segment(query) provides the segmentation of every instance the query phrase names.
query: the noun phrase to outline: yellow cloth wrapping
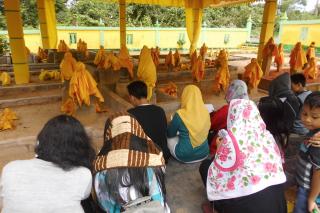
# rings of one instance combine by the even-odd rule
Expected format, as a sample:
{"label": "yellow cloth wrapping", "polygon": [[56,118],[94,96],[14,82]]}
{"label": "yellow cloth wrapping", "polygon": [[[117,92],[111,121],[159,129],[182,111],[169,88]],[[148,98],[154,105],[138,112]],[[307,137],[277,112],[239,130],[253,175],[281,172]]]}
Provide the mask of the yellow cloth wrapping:
{"label": "yellow cloth wrapping", "polygon": [[230,77],[230,75],[228,67],[228,55],[226,51],[227,50],[221,50],[218,56],[217,60],[219,64],[220,65],[216,75],[213,88],[214,92],[220,92],[221,90],[226,91],[226,89],[229,83]]}
{"label": "yellow cloth wrapping", "polygon": [[76,110],[76,105],[73,100],[72,98],[68,98],[61,106],[61,112],[65,113],[69,115],[73,115]]}
{"label": "yellow cloth wrapping", "polygon": [[312,59],[310,58],[315,58],[316,57],[315,50],[315,46],[312,44],[308,47],[306,55],[308,55],[309,58]]}
{"label": "yellow cloth wrapping", "polygon": [[39,75],[39,80],[43,81],[50,80],[59,80],[61,75],[60,76],[60,72],[56,70],[49,71],[47,70],[41,69],[41,73]]}
{"label": "yellow cloth wrapping", "polygon": [[284,56],[283,45],[280,43],[278,46],[278,53],[275,57],[274,62],[278,65],[283,65],[284,63]]}
{"label": "yellow cloth wrapping", "polygon": [[171,49],[165,59],[165,63],[167,66],[171,66],[169,65],[175,66],[174,54],[173,56]]}
{"label": "yellow cloth wrapping", "polygon": [[199,55],[197,59],[197,60],[192,68],[192,71],[194,79],[198,82],[204,78],[205,67],[205,63],[201,55]]}
{"label": "yellow cloth wrapping", "polygon": [[190,65],[191,63],[191,67],[193,70],[193,66],[196,64],[198,56],[197,57],[197,52],[195,49],[191,56]]}
{"label": "yellow cloth wrapping", "polygon": [[243,77],[250,88],[257,88],[258,85],[263,75],[263,72],[257,60],[258,59],[253,58],[249,64],[245,67],[245,71],[243,75]]}
{"label": "yellow cloth wrapping", "polygon": [[44,50],[40,47],[38,47],[38,53],[37,54],[39,58],[41,61],[45,59],[47,59],[47,55]]}
{"label": "yellow cloth wrapping", "polygon": [[295,46],[293,50],[291,51],[289,65],[290,63],[290,69],[298,72],[303,70],[303,66],[307,63],[307,60],[306,55],[302,47],[301,42],[298,42]]}
{"label": "yellow cloth wrapping", "polygon": [[307,67],[306,67],[304,71],[304,75],[306,79],[317,79],[318,75],[318,71],[316,59],[314,56],[313,58],[311,58],[309,63]]}
{"label": "yellow cloth wrapping", "polygon": [[105,50],[103,46],[100,46],[100,48],[97,53],[96,55],[93,63],[96,65],[97,65],[98,68],[102,68],[103,67],[106,55],[106,54]]}
{"label": "yellow cloth wrapping", "polygon": [[81,62],[77,62],[76,67],[76,69],[70,81],[69,94],[69,95],[73,100],[73,101],[78,103],[79,106],[82,106],[83,103],[89,106],[90,104],[90,95],[93,95],[97,97],[100,102],[104,102],[104,99],[97,87],[97,83],[96,82],[91,75],[85,68],[85,64]]}
{"label": "yellow cloth wrapping", "polygon": [[120,50],[118,58],[119,58],[120,66],[126,68],[127,68],[128,71],[131,78],[133,78],[133,68],[134,66],[132,60],[130,58],[129,52],[126,46],[124,45],[123,45]]}
{"label": "yellow cloth wrapping", "polygon": [[146,46],[144,46],[141,51],[140,55],[139,60],[137,75],[138,79],[139,79],[145,82],[148,88],[148,93],[147,100],[150,100],[152,96],[153,90],[153,89],[155,86],[157,79],[156,68],[154,62],[153,62],[150,49]]}
{"label": "yellow cloth wrapping", "polygon": [[200,55],[201,55],[204,60],[206,55],[206,54],[208,50],[208,48],[204,42],[200,49]]}
{"label": "yellow cloth wrapping", "polygon": [[111,66],[114,71],[120,70],[121,66],[119,58],[115,56],[113,52],[108,52],[106,55],[103,67],[105,69],[109,69]]}
{"label": "yellow cloth wrapping", "polygon": [[61,61],[60,65],[61,75],[61,79],[62,81],[66,80],[70,80],[72,76],[75,71],[76,67],[76,60],[75,60],[70,52],[66,52],[64,55],[64,59]]}
{"label": "yellow cloth wrapping", "polygon": [[151,55],[154,63],[156,67],[159,65],[160,61],[159,60],[160,54],[160,50],[157,46],[155,49],[151,48]]}
{"label": "yellow cloth wrapping", "polygon": [[174,60],[175,62],[174,63],[176,67],[180,65],[181,59],[181,58],[180,54],[177,48],[174,54]]}
{"label": "yellow cloth wrapping", "polygon": [[18,119],[16,115],[16,113],[14,113],[11,109],[7,108],[5,108],[1,114],[0,119],[0,131],[6,130],[8,129],[12,129],[14,126],[13,121]]}
{"label": "yellow cloth wrapping", "polygon": [[205,107],[202,97],[201,92],[197,86],[193,85],[189,85],[184,88],[181,98],[181,108],[177,112],[185,125],[189,132],[192,147],[195,148],[203,144],[207,138],[210,127],[210,117],[208,111]]}
{"label": "yellow cloth wrapping", "polygon": [[201,8],[192,8],[188,7],[186,8],[185,9],[186,21],[186,25],[188,37],[190,41],[190,48],[189,50],[190,54],[194,52],[194,51],[197,47],[197,42],[198,42],[201,29],[202,19],[203,9]]}
{"label": "yellow cloth wrapping", "polygon": [[67,45],[64,40],[60,40],[58,47],[58,52],[68,52],[69,51],[69,47]]}
{"label": "yellow cloth wrapping", "polygon": [[2,86],[5,86],[10,85],[11,81],[11,79],[10,75],[6,72],[2,72],[2,73],[0,72],[1,73],[0,78],[1,83],[2,81]]}
{"label": "yellow cloth wrapping", "polygon": [[272,36],[265,45],[263,49],[263,55],[262,53],[263,58],[269,58],[267,57],[277,56],[278,54],[278,48],[276,44],[275,45],[274,40]]}

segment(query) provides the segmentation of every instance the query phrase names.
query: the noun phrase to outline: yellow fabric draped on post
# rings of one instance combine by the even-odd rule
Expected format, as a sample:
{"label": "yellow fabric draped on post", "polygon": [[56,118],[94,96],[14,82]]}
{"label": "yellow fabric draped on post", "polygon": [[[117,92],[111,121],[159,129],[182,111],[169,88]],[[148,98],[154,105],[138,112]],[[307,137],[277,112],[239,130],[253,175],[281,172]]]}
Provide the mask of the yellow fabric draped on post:
{"label": "yellow fabric draped on post", "polygon": [[228,67],[228,53],[224,49],[220,51],[218,56],[216,60],[219,65],[219,68],[216,75],[213,88],[213,91],[217,93],[220,92],[222,91],[220,90],[226,91],[230,79],[230,75]]}
{"label": "yellow fabric draped on post", "polygon": [[80,107],[83,103],[87,105],[90,105],[90,95],[93,95],[97,97],[97,98],[100,102],[104,102],[104,99],[97,87],[97,83],[96,82],[88,71],[86,70],[85,66],[86,65],[81,62],[77,62],[76,66],[76,70],[72,77],[70,81],[69,96],[75,101],[73,102],[77,102]]}
{"label": "yellow fabric draped on post", "polygon": [[133,67],[134,67],[133,63],[130,58],[129,52],[126,46],[124,45],[123,45],[120,50],[118,58],[119,58],[119,60],[121,67],[126,68],[127,68],[129,74],[132,79],[133,77]]}
{"label": "yellow fabric draped on post", "polygon": [[151,50],[146,46],[144,46],[141,51],[139,59],[139,62],[137,74],[138,79],[139,79],[145,82],[148,88],[148,93],[147,100],[150,100],[152,96],[153,90],[153,89],[155,86],[157,79],[156,68],[151,55]]}
{"label": "yellow fabric draped on post", "polygon": [[205,107],[200,89],[194,85],[189,85],[184,88],[181,98],[181,108],[177,112],[182,120],[184,124],[187,128],[189,132],[191,143],[193,148],[197,147],[203,144],[207,137],[210,127],[210,117],[208,111]]}
{"label": "yellow fabric draped on post", "polygon": [[304,70],[304,75],[306,79],[317,79],[318,75],[318,71],[316,58],[314,57],[312,57],[309,62],[308,65]]}
{"label": "yellow fabric draped on post", "polygon": [[72,76],[75,71],[76,67],[76,60],[75,60],[70,52],[66,52],[64,55],[64,58],[60,64],[61,78],[62,81],[66,80],[70,80]]}
{"label": "yellow fabric draped on post", "polygon": [[247,84],[250,89],[257,88],[260,81],[263,75],[263,72],[256,58],[253,58],[250,63],[246,66],[245,67],[245,71],[243,75],[243,78]]}
{"label": "yellow fabric draped on post", "polygon": [[197,42],[198,42],[201,29],[202,18],[203,10],[202,8],[191,8],[187,7],[189,8],[185,8],[186,21],[186,25],[188,37],[190,41],[190,47],[189,51],[190,55],[192,54],[197,47]]}

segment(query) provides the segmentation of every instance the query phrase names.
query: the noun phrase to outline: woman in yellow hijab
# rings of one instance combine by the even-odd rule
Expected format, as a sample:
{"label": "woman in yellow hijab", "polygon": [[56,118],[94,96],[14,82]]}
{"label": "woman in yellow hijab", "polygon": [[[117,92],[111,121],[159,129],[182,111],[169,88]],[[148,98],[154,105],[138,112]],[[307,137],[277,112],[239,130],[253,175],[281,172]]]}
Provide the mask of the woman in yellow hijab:
{"label": "woman in yellow hijab", "polygon": [[184,88],[181,98],[181,108],[174,115],[172,120],[168,126],[167,132],[168,140],[168,146],[172,155],[178,160],[187,163],[191,163],[203,160],[208,156],[209,152],[209,147],[207,142],[207,138],[210,126],[210,118],[209,113],[204,104],[200,90],[197,86],[193,85],[189,85]]}
{"label": "woman in yellow hijab", "polygon": [[152,96],[153,92],[153,89],[157,80],[156,68],[154,62],[153,62],[150,49],[146,46],[144,46],[141,51],[139,59],[139,62],[137,74],[138,79],[144,81],[146,84],[148,88],[148,93],[147,100],[150,100]]}

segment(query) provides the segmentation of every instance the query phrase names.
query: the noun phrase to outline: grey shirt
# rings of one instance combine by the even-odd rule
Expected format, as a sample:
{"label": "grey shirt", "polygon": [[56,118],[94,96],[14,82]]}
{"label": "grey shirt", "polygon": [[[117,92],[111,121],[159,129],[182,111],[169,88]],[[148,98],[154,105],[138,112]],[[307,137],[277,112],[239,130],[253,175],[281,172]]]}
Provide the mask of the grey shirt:
{"label": "grey shirt", "polygon": [[3,169],[0,182],[0,203],[2,200],[2,213],[62,213],[83,213],[84,211],[80,203],[84,199],[90,195],[92,184],[92,176],[89,169],[82,167],[75,168],[69,171],[65,171],[50,162],[45,161],[34,158],[36,159],[14,161],[7,164]]}

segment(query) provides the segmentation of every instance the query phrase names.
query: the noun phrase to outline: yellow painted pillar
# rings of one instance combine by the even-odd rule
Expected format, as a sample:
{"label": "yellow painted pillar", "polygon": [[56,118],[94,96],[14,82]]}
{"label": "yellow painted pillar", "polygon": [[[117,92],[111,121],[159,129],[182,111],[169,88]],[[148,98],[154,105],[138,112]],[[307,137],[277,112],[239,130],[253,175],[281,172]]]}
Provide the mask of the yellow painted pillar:
{"label": "yellow painted pillar", "polygon": [[122,46],[126,46],[126,0],[119,0],[119,7],[120,29],[120,49]]}
{"label": "yellow painted pillar", "polygon": [[23,33],[22,21],[20,11],[20,0],[4,0],[4,10],[6,19],[9,38],[10,46],[12,57],[13,67],[15,80],[16,84],[22,84],[29,83],[29,74],[28,59],[25,47],[25,43]]}
{"label": "yellow painted pillar", "polygon": [[274,29],[275,19],[277,8],[277,0],[265,0],[265,3],[263,17],[263,21],[261,30],[260,35],[260,41],[259,45],[258,56],[257,56],[259,64],[262,65],[262,54],[264,46],[270,38],[271,37],[273,37],[273,33]]}
{"label": "yellow painted pillar", "polygon": [[40,29],[41,33],[42,43],[44,49],[55,49],[57,45],[57,38],[56,21],[55,4],[55,0],[37,0],[38,18],[39,16]]}

